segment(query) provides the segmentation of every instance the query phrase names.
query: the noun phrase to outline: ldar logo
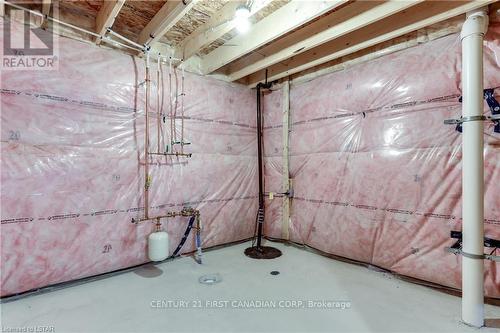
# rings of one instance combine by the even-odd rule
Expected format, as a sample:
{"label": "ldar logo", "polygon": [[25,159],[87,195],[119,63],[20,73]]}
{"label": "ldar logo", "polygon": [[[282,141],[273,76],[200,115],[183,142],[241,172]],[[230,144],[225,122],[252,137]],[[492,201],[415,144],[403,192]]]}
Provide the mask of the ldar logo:
{"label": "ldar logo", "polygon": [[55,50],[57,36],[51,31],[43,30],[42,25],[43,21],[40,17],[19,9],[11,9],[9,17],[4,17],[3,22],[3,45],[2,70],[57,70],[57,56]]}

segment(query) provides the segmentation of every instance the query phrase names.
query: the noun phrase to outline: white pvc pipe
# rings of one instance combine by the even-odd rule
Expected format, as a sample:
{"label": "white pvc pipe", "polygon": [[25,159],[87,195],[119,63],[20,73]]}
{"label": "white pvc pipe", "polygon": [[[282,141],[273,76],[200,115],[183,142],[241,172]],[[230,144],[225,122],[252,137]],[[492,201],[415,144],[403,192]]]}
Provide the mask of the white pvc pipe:
{"label": "white pvc pipe", "polygon": [[33,15],[47,19],[56,23],[70,28],[92,36],[97,38],[101,38],[102,40],[115,46],[119,46],[130,49],[138,51],[142,51],[143,47],[139,47],[131,46],[109,38],[105,36],[102,36],[96,33],[82,28],[60,20],[55,18],[27,8],[5,1],[2,1],[4,4],[23,11],[28,12]]}
{"label": "white pvc pipe", "polygon": [[146,49],[145,48],[145,47],[121,35],[109,28],[108,27],[107,32],[126,42],[140,50]]}
{"label": "white pvc pipe", "polygon": [[166,56],[159,54],[158,55],[158,59],[162,59],[166,61],[178,61],[183,62],[183,59],[179,58],[177,58],[170,56]]}
{"label": "white pvc pipe", "polygon": [[[122,47],[141,52],[145,52],[145,48],[137,43],[117,33],[110,29],[109,32],[113,35],[130,44],[131,45],[126,44],[110,38],[106,36],[101,36],[100,34],[82,28],[41,13],[6,1],[0,0],[2,2],[6,5],[10,6],[14,8],[28,12],[35,16],[41,17],[47,19],[56,23],[70,28],[92,36],[96,38],[99,38],[103,41],[113,45]],[[157,59],[166,58],[170,58],[167,56],[162,56],[160,53],[158,56],[150,55],[150,57]],[[182,59],[172,58],[176,60],[182,61]]]}
{"label": "white pvc pipe", "polygon": [[[484,326],[484,305],[483,276],[484,272],[483,259],[475,256],[482,256],[484,252],[484,196],[483,121],[467,121],[463,123],[462,144],[462,210],[463,222],[462,233],[463,237],[462,276],[462,319],[464,323],[477,327]],[[483,40],[488,24],[487,9],[479,9],[467,14],[467,18],[463,25],[461,34],[462,48],[462,114],[463,118],[483,115]]]}

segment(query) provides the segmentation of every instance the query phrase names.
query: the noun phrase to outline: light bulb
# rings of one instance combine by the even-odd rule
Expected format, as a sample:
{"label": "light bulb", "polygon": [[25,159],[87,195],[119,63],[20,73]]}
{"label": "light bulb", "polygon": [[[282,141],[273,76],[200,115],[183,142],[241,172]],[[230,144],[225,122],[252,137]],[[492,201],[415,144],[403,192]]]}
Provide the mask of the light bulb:
{"label": "light bulb", "polygon": [[250,15],[250,11],[248,7],[244,6],[241,6],[236,9],[234,20],[233,18],[234,25],[239,33],[243,33],[247,32],[250,28],[250,23],[249,19]]}
{"label": "light bulb", "polygon": [[235,18],[244,18],[248,19],[250,16],[250,9],[246,6],[239,6],[236,10],[235,14]]}
{"label": "light bulb", "polygon": [[235,26],[237,30],[239,33],[243,33],[247,32],[250,28],[250,23],[248,19],[236,19],[235,22]]}

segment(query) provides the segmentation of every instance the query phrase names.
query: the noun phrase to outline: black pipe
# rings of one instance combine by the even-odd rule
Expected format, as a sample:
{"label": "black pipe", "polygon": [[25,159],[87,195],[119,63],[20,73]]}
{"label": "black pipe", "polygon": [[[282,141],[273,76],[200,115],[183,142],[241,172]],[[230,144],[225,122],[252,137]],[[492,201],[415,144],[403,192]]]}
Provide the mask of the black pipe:
{"label": "black pipe", "polygon": [[187,227],[183,236],[180,242],[177,247],[173,253],[170,257],[172,258],[176,256],[182,248],[187,239],[195,221],[196,217],[196,215],[192,215],[188,223]]}
{"label": "black pipe", "polygon": [[263,125],[262,120],[261,97],[261,88],[268,89],[271,87],[271,83],[265,83],[258,83],[256,89],[257,87],[257,134],[258,156],[258,166],[259,188],[259,203],[257,223],[258,223],[257,240],[257,249],[261,249],[261,244],[263,233],[263,226],[265,213],[264,206],[264,188],[263,165],[262,130]]}
{"label": "black pipe", "polygon": [[257,239],[256,246],[254,246],[255,234],[252,242],[252,246],[245,249],[244,253],[247,256],[254,259],[273,259],[281,256],[282,252],[276,248],[268,246],[262,246],[263,232],[263,227],[265,214],[264,197],[264,187],[263,164],[263,136],[262,138],[263,123],[261,99],[262,89],[267,89],[271,88],[271,83],[267,83],[267,78],[265,83],[260,83],[256,85],[257,95],[257,130],[258,158],[259,204],[256,224],[257,232]]}

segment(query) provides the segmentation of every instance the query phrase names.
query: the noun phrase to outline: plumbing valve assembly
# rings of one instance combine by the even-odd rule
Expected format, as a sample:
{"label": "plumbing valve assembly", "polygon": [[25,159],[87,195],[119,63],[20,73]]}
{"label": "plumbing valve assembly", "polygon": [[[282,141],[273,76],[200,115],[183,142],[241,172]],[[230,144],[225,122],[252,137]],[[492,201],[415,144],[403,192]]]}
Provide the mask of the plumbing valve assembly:
{"label": "plumbing valve assembly", "polygon": [[[184,70],[181,68],[181,93],[178,92],[177,84],[175,84],[175,99],[172,84],[172,75],[178,76],[172,64],[173,58],[158,55],[157,80],[156,88],[157,116],[157,148],[155,152],[150,152],[149,131],[149,104],[151,88],[150,67],[150,55],[149,48],[144,48],[146,68],[145,86],[146,90],[145,101],[145,130],[144,153],[144,216],[138,219],[132,218],[132,223],[137,224],[144,221],[155,221],[156,226],[155,231],[148,236],[148,256],[151,261],[160,261],[177,256],[189,236],[191,229],[196,229],[195,241],[196,247],[195,260],[200,264],[202,263],[201,230],[200,212],[190,207],[185,207],[180,211],[170,211],[165,214],[151,217],[149,213],[149,192],[152,182],[152,177],[149,173],[150,156],[157,155],[161,156],[184,157],[190,158],[193,154],[184,152],[184,146],[191,143],[184,140],[184,77]],[[185,233],[179,244],[169,258],[169,252],[168,233],[161,228],[161,218],[190,217]],[[170,95],[169,102],[170,108],[168,116],[170,120],[170,137],[165,141],[164,127],[167,117],[163,112],[163,88],[163,77],[162,62],[168,58],[169,70],[169,81]],[[181,121],[181,130],[180,136],[177,135],[176,122],[179,117]],[[180,117],[176,116],[180,103]],[[174,146],[180,146],[179,150],[174,150]]]}
{"label": "plumbing valve assembly", "polygon": [[[192,229],[196,230],[195,240],[196,252],[194,256],[197,263],[202,264],[201,233],[202,229],[199,210],[194,209],[190,207],[185,207],[180,211],[170,211],[163,215],[150,218],[131,219],[133,224],[138,224],[145,221],[155,221],[156,231],[148,236],[148,254],[151,261],[160,261],[177,256],[185,243]],[[184,234],[179,244],[176,248],[171,256],[169,258],[168,247],[168,234],[161,229],[161,218],[174,218],[176,217],[190,217],[189,221]]]}

